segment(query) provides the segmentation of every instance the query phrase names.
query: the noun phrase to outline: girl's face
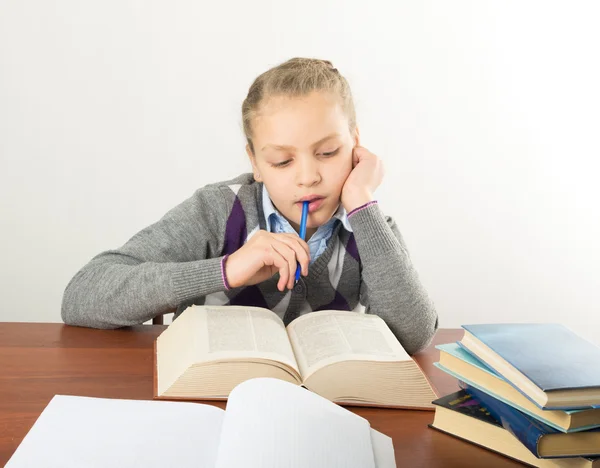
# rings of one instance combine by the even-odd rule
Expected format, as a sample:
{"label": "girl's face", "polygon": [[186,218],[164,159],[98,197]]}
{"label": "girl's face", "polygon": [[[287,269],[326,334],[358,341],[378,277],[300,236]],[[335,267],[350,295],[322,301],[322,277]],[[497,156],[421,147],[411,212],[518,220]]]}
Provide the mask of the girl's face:
{"label": "girl's face", "polygon": [[325,224],[337,210],[343,186],[352,169],[352,150],[358,143],[358,130],[351,134],[346,116],[338,100],[333,95],[323,92],[314,92],[306,96],[296,98],[284,97],[272,97],[261,107],[259,115],[253,122],[253,143],[255,154],[247,147],[247,151],[253,166],[255,178],[264,183],[276,208],[290,223],[295,229],[299,230],[303,200],[310,200],[307,227],[307,238],[314,233],[319,226]]}

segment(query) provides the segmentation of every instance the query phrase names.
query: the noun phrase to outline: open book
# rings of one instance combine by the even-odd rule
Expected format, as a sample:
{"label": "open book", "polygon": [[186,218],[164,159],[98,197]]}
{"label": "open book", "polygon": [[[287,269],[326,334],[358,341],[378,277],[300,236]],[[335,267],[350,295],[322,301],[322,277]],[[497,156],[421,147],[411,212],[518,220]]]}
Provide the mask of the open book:
{"label": "open book", "polygon": [[185,402],[141,401],[55,395],[7,463],[6,468],[79,468],[83,467],[160,468],[171,466],[182,468],[269,468],[292,467],[364,468],[395,468],[394,449],[390,438],[370,428],[368,421],[300,387],[275,379],[259,378],[242,383],[231,392],[226,411],[207,405]]}
{"label": "open book", "polygon": [[379,316],[342,311],[325,311],[309,313],[299,317],[285,327],[281,319],[273,312],[263,308],[224,306],[192,306],[184,311],[156,340],[155,397],[169,399],[225,399],[237,384],[254,377],[273,377],[303,386],[332,401],[347,404],[433,409],[432,400],[437,398],[427,379],[417,364],[406,352],[383,320]]}

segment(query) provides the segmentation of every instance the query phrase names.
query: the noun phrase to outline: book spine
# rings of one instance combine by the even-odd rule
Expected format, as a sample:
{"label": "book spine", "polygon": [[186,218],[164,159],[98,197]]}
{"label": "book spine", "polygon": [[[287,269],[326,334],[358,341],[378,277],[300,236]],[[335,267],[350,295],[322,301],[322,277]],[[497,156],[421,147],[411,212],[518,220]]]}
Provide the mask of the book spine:
{"label": "book spine", "polygon": [[459,380],[459,386],[468,393],[484,407],[488,410],[491,415],[507,430],[511,433],[538,458],[542,458],[539,453],[538,449],[538,445],[540,438],[549,432],[556,432],[548,427],[549,431],[544,429],[542,423],[527,417],[522,413],[508,405],[481,391]]}

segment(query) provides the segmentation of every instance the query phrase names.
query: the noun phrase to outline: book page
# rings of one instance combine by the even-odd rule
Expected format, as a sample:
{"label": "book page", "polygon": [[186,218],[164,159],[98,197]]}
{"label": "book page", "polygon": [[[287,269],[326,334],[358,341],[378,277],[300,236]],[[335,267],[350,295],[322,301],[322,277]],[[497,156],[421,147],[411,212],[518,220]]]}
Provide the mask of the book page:
{"label": "book page", "polygon": [[238,385],[231,393],[228,401],[217,458],[217,468],[289,468],[312,467],[343,468],[376,468],[371,438],[371,430],[367,420],[303,388],[278,379],[255,378]]}
{"label": "book page", "polygon": [[296,319],[287,326],[288,333],[303,379],[307,378],[310,374],[323,367],[333,363],[348,360],[403,361],[411,359],[382,319],[374,315],[343,311],[323,311],[306,314]]}
{"label": "book page", "polygon": [[192,403],[125,400],[56,395],[49,403],[17,449],[6,466],[10,468],[58,468],[109,467],[131,468],[135,467],[160,468],[171,466],[182,468],[211,468],[215,466],[224,411],[216,407]]}
{"label": "book page", "polygon": [[201,335],[199,352],[201,361],[228,360],[268,359],[281,362],[299,372],[295,357],[283,323],[276,314],[266,309],[251,307],[223,306],[203,306],[194,311],[200,315],[200,331]]}

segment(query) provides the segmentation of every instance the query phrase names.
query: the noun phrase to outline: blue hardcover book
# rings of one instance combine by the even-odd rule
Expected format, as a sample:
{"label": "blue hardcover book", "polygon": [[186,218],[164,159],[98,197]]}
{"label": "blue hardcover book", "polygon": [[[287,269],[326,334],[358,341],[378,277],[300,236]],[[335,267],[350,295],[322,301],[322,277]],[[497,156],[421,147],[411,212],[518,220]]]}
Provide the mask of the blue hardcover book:
{"label": "blue hardcover book", "polygon": [[530,466],[549,468],[600,468],[600,458],[583,457],[579,458],[538,459],[516,438],[501,425],[489,412],[483,405],[464,390],[447,395],[432,402],[436,407],[434,422],[429,426],[450,435],[524,463]]}
{"label": "blue hardcover book", "polygon": [[461,381],[458,385],[476,400],[506,429],[510,432],[538,458],[548,458],[590,456],[600,456],[600,429],[574,433],[563,433],[535,419],[475,388]]}
{"label": "blue hardcover book", "polygon": [[580,337],[564,326],[557,324],[482,324],[478,325],[464,325],[465,334],[459,344],[500,375],[542,409],[582,409],[600,405],[600,348]]}
{"label": "blue hardcover book", "polygon": [[456,343],[449,343],[435,346],[440,352],[439,362],[434,365],[454,377],[529,415],[562,432],[575,432],[600,427],[600,408],[581,410],[542,410],[516,389],[502,377]]}

